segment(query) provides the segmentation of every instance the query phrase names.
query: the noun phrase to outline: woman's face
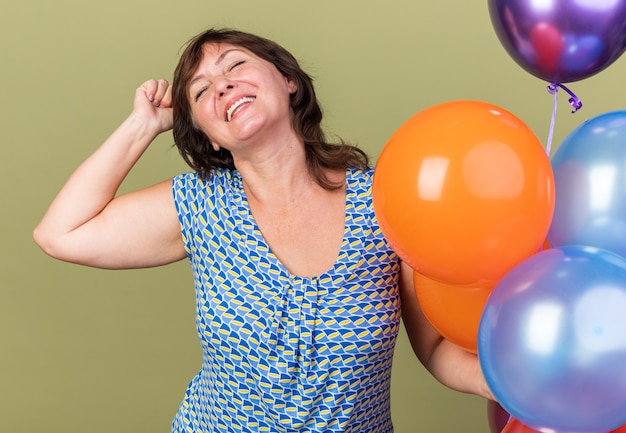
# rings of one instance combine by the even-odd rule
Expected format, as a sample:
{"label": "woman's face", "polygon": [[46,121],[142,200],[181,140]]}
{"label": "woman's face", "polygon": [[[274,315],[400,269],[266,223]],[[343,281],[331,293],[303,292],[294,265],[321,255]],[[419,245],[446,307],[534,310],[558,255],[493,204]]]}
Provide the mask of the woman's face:
{"label": "woman's face", "polygon": [[188,98],[195,123],[215,145],[231,150],[240,144],[252,138],[262,139],[265,133],[268,138],[280,132],[281,128],[291,128],[292,111],[289,102],[289,96],[296,91],[296,85],[281,74],[273,64],[262,59],[244,48],[228,44],[208,44],[203,47],[203,57],[188,86]]}

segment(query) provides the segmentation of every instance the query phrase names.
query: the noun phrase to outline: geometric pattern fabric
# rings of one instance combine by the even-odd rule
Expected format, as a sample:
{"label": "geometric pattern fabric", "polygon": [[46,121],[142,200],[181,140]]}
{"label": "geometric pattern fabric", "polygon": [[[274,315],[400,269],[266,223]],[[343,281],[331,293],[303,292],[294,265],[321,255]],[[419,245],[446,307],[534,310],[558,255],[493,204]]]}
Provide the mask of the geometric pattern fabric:
{"label": "geometric pattern fabric", "polygon": [[183,238],[195,281],[197,329],[203,353],[201,370],[191,381],[172,425],[172,433],[221,432],[391,432],[390,389],[392,358],[400,321],[400,305],[398,289],[399,259],[384,238],[374,214],[372,202],[372,171],[347,170],[345,228],[340,253],[332,269],[316,277],[304,278],[293,275],[283,266],[267,245],[251,214],[239,172],[216,168],[205,181],[193,172],[174,177],[172,186]]}

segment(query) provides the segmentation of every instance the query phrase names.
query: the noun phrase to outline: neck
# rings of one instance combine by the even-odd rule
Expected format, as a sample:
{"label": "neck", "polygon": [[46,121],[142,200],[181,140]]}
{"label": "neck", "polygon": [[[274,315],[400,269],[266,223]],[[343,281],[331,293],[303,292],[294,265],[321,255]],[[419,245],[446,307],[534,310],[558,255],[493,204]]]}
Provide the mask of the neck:
{"label": "neck", "polygon": [[247,160],[243,159],[235,160],[235,164],[243,179],[244,185],[248,199],[264,205],[271,205],[283,207],[288,207],[298,202],[311,191],[320,187],[310,175],[306,163],[303,143],[285,145],[263,157],[257,154],[254,160]]}

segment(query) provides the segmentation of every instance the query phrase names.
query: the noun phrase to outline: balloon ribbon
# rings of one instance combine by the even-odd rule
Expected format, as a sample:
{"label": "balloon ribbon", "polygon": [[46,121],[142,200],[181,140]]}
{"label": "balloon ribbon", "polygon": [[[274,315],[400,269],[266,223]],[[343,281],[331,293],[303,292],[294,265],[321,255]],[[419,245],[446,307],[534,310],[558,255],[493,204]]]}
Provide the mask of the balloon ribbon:
{"label": "balloon ribbon", "polygon": [[578,97],[567,87],[559,83],[554,82],[547,86],[548,92],[554,95],[554,99],[552,115],[549,131],[548,142],[547,141],[546,151],[549,157],[550,155],[554,129],[557,110],[558,94],[558,89],[559,87],[566,91],[570,96],[568,101],[572,107],[571,113],[575,113],[582,107],[582,103]]}

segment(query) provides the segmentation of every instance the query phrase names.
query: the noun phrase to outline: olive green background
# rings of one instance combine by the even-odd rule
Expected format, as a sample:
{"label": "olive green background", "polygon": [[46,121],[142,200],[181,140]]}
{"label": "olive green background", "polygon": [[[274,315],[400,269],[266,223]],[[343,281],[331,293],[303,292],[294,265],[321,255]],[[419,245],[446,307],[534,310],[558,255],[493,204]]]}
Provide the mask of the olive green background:
{"label": "olive green background", "polygon": [[[389,0],[377,3],[353,0],[278,1],[110,0],[95,2],[87,0],[3,0],[0,9],[0,130],[2,141],[0,164],[2,208],[0,215],[0,431],[16,433],[122,433],[167,432],[189,380],[199,368],[200,354],[194,327],[194,305],[191,275],[185,262],[157,269],[129,271],[102,271],[58,262],[42,254],[31,240],[31,231],[70,172],[95,149],[130,111],[134,89],[147,78],[170,78],[183,42],[209,26],[229,26],[255,32],[277,41],[293,52],[314,79],[325,111],[326,131],[361,145],[375,158],[395,129],[416,112],[438,103],[456,99],[475,99],[494,103],[517,114],[546,143],[553,103],[544,83],[517,66],[500,45],[489,19],[486,0]],[[489,432],[484,399],[449,391],[430,377],[412,354],[403,333],[397,349],[392,392],[393,416],[397,432]],[[622,107],[624,62],[620,60],[599,74],[570,86],[585,103],[581,112],[570,114],[565,93],[560,96],[554,145],[585,119]],[[123,190],[143,187],[185,170],[168,134],[155,142],[123,186]]]}

